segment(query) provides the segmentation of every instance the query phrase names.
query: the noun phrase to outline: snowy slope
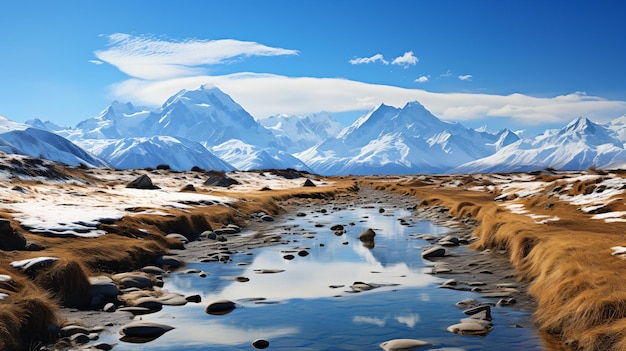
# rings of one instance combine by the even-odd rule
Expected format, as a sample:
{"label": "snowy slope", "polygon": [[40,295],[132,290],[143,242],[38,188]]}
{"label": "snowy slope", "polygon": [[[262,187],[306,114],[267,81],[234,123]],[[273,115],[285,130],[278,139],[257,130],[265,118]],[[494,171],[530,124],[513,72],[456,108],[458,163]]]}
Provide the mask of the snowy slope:
{"label": "snowy slope", "polygon": [[612,168],[626,160],[626,150],[615,132],[606,127],[592,122],[586,118],[581,117],[574,120],[560,130],[548,131],[534,139],[522,139],[499,150],[495,154],[475,161],[469,162],[454,169],[450,173],[485,173],[541,170],[549,167],[559,170],[583,170],[591,167],[602,168]]}
{"label": "snowy slope", "polygon": [[186,171],[196,166],[206,170],[231,171],[235,168],[214,155],[200,144],[186,139],[164,136],[155,136],[148,138],[131,138],[90,141],[79,141],[83,146],[102,158],[107,160],[111,165],[118,169],[153,168],[159,165],[168,165],[172,169],[178,171]]}
{"label": "snowy slope", "polygon": [[81,164],[92,167],[101,167],[108,166],[106,162],[92,155],[66,139],[58,135],[48,131],[28,126],[29,125],[14,122],[0,115],[0,151],[12,154],[18,154],[55,161],[74,166]]}
{"label": "snowy slope", "polygon": [[326,112],[321,112],[315,114],[300,116],[275,115],[259,121],[264,126],[270,130],[276,138],[279,145],[292,154],[303,151],[329,138],[337,135],[342,130],[342,126],[337,122],[331,114]]}
{"label": "snowy slope", "polygon": [[211,151],[220,158],[233,165],[236,169],[243,170],[285,169],[290,168],[298,170],[311,172],[311,169],[304,163],[292,155],[284,151],[274,148],[262,148],[258,146],[247,144],[239,140],[233,139],[216,146],[210,147]]}
{"label": "snowy slope", "polygon": [[498,149],[518,139],[515,134],[507,130],[503,130],[495,134],[468,129],[459,124],[441,121],[417,102],[409,102],[401,109],[383,104],[364,115],[335,137],[296,155],[311,167],[316,172],[327,175],[346,174],[440,173],[467,162],[493,154]]}

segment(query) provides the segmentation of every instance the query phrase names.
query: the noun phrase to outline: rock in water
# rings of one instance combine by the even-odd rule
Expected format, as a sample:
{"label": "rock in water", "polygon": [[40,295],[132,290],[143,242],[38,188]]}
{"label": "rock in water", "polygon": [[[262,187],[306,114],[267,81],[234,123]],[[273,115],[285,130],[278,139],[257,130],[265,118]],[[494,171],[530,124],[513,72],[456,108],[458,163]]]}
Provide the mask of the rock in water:
{"label": "rock in water", "polygon": [[131,338],[154,339],[175,328],[167,325],[157,323],[140,321],[134,321],[130,323],[123,326],[119,329],[119,333],[125,337]]}
{"label": "rock in water", "polygon": [[483,323],[469,322],[463,322],[456,324],[452,325],[447,328],[448,331],[456,334],[467,335],[486,335],[491,331],[492,327]]}
{"label": "rock in water", "polygon": [[269,347],[270,344],[269,341],[262,339],[258,339],[252,342],[252,346],[256,348],[257,349],[264,349],[268,347]]}
{"label": "rock in water", "polygon": [[134,180],[125,187],[129,188],[144,189],[152,190],[156,189],[160,189],[161,188],[155,185],[154,185],[150,177],[149,176],[144,174]]}
{"label": "rock in water", "polygon": [[362,241],[370,241],[374,240],[376,233],[370,228],[364,231],[359,235],[359,239]]}
{"label": "rock in water", "polygon": [[216,300],[210,303],[205,309],[206,313],[213,315],[224,315],[229,313],[236,308],[235,303],[229,300],[223,299],[219,299],[221,300]]}
{"label": "rock in water", "polygon": [[388,351],[409,351],[418,348],[432,345],[431,343],[424,341],[416,339],[392,339],[394,340],[385,341],[379,345],[383,350]]}

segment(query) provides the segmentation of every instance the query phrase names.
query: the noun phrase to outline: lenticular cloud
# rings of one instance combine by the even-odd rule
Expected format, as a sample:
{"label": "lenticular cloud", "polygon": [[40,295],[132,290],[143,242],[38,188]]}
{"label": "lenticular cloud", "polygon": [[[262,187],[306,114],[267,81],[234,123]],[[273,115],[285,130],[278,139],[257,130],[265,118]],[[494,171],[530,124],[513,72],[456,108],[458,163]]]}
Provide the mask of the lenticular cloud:
{"label": "lenticular cloud", "polygon": [[94,52],[99,60],[112,64],[131,77],[149,80],[159,80],[177,77],[198,75],[206,72],[201,66],[227,63],[240,57],[261,56],[297,55],[299,51],[286,49],[270,47],[254,42],[229,39],[217,40],[208,40],[190,39],[178,42],[149,36],[137,36],[121,33],[116,33],[108,36],[109,41],[107,49]]}

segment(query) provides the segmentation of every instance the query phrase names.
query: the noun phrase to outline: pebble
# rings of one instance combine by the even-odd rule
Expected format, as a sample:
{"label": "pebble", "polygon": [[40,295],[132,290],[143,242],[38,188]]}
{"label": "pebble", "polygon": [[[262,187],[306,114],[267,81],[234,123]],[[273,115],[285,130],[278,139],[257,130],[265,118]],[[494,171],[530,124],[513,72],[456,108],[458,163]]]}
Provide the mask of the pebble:
{"label": "pebble", "polygon": [[205,308],[205,312],[212,315],[224,315],[229,313],[236,308],[235,303],[229,300],[224,299],[220,299],[212,302]]}
{"label": "pebble", "polygon": [[489,333],[493,328],[489,325],[485,325],[481,323],[475,322],[462,322],[457,324],[452,325],[447,328],[448,331],[456,334],[467,335],[485,335]]}
{"label": "pebble", "polygon": [[385,341],[379,345],[383,350],[388,351],[409,351],[418,348],[422,347],[431,346],[432,344],[428,342],[416,339],[392,339],[394,340]]}
{"label": "pebble", "polygon": [[257,349],[264,349],[268,347],[269,347],[270,344],[269,341],[262,339],[258,339],[252,342],[252,346],[256,348]]}
{"label": "pebble", "polygon": [[123,326],[119,329],[119,333],[127,337],[152,338],[156,338],[175,328],[167,325],[151,322],[139,321],[134,321],[130,323]]}
{"label": "pebble", "polygon": [[447,252],[445,248],[441,246],[434,246],[424,250],[421,255],[423,256],[421,257],[425,259],[443,257],[445,256]]}

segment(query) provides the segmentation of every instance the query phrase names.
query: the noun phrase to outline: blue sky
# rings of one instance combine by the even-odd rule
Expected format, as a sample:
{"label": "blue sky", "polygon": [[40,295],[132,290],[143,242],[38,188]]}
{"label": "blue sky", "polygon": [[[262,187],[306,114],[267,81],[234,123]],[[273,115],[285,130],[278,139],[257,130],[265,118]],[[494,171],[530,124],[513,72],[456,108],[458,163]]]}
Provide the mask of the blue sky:
{"label": "blue sky", "polygon": [[439,117],[473,127],[485,125],[494,130],[503,126],[532,130],[561,126],[581,114],[601,123],[626,114],[626,30],[622,21],[626,16],[626,1],[446,1],[191,1],[24,1],[5,2],[0,7],[0,114],[19,122],[35,117],[68,126],[95,115],[115,99],[156,107],[181,88],[194,88],[205,82],[217,85],[259,119],[275,113],[300,114],[324,110],[337,113],[345,121],[382,102],[400,107],[407,101],[418,100]]}

